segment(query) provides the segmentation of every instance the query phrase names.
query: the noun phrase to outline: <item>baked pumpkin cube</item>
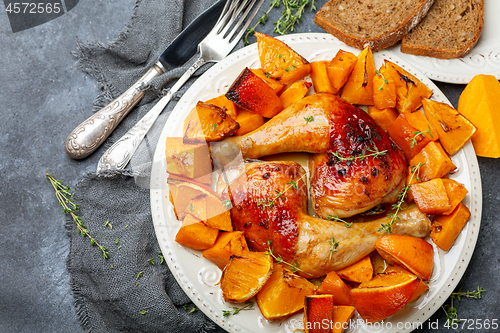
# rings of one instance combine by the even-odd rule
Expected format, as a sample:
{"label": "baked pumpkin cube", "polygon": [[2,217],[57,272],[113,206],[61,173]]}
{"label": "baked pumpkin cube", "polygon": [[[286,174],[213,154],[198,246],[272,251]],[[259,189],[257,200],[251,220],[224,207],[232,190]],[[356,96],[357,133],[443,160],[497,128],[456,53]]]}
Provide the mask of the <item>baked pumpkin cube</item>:
{"label": "baked pumpkin cube", "polygon": [[304,333],[330,333],[333,321],[334,303],[334,295],[311,295],[305,296],[304,303]]}
{"label": "baked pumpkin cube", "polygon": [[221,140],[234,134],[239,127],[238,123],[226,113],[225,109],[219,107],[211,104],[204,103],[200,101],[196,106],[196,116],[189,120],[185,130],[183,139],[184,143],[212,142]]}
{"label": "baked pumpkin cube", "polygon": [[239,129],[235,133],[236,136],[240,136],[248,133],[258,128],[265,123],[265,119],[261,115],[251,111],[244,109],[240,109],[237,118],[236,116],[236,121],[239,125]]}
{"label": "baked pumpkin cube", "polygon": [[273,78],[285,85],[290,84],[301,79],[310,73],[311,68],[308,61],[283,42],[275,38],[259,32],[254,32],[257,39],[258,53],[262,69]]}
{"label": "baked pumpkin cube", "polygon": [[427,99],[423,99],[423,106],[428,119],[431,124],[438,133],[440,141],[444,149],[452,156],[466,144],[476,131],[476,127],[456,110],[454,108],[447,104]]}
{"label": "baked pumpkin cube", "polygon": [[190,179],[175,176],[170,174],[167,180],[169,191],[169,199],[173,206],[175,215],[178,220],[183,220],[185,216],[189,213],[189,209],[187,209],[192,199],[206,193],[211,193],[215,194],[211,188],[204,184],[194,182]]}
{"label": "baked pumpkin cube", "polygon": [[334,271],[328,273],[317,290],[318,294],[330,294],[335,296],[334,300],[334,304],[339,305],[352,305],[352,299],[350,293],[351,287],[341,279],[339,275]]}
{"label": "baked pumpkin cube", "polygon": [[232,232],[225,232],[220,234],[215,243],[214,246],[204,251],[203,252],[203,257],[211,261],[216,264],[222,271],[229,261],[232,255],[238,255],[245,252],[249,251],[245,238],[242,231],[234,231]]}
{"label": "baked pumpkin cube", "polygon": [[283,110],[283,107],[280,99],[276,94],[273,89],[260,78],[247,68],[245,68],[226,93],[226,97],[241,107],[261,115],[262,117],[271,118]]}
{"label": "baked pumpkin cube", "polygon": [[229,209],[231,204],[226,201],[227,205],[216,195],[209,193],[205,193],[190,200],[189,204],[186,208],[186,212],[196,217],[208,226],[219,230],[228,231],[233,231],[233,229]]}
{"label": "baked pumpkin cube", "polygon": [[465,204],[459,203],[452,213],[448,215],[441,215],[434,218],[432,225],[431,237],[433,241],[438,247],[444,251],[448,251],[452,246],[463,228],[470,217],[471,213]]}
{"label": "baked pumpkin cube", "polygon": [[388,133],[391,138],[401,149],[406,156],[407,160],[410,160],[420,152],[432,139],[429,133],[419,131],[419,130],[409,124],[405,113],[401,113],[394,122],[391,127],[388,128]]}
{"label": "baked pumpkin cube", "polygon": [[232,119],[236,119],[238,112],[237,105],[236,107],[235,103],[227,99],[228,98],[224,95],[220,95],[220,96],[205,101],[206,104],[209,104],[214,105],[224,110]]}
{"label": "baked pumpkin cube", "polygon": [[219,230],[205,225],[202,221],[193,215],[189,213],[184,219],[180,228],[176,235],[175,241],[180,244],[192,248],[196,250],[203,250],[207,249],[211,247],[215,244],[217,237],[219,233]]}
{"label": "baked pumpkin cube", "polygon": [[342,333],[345,329],[349,327],[349,321],[353,316],[356,309],[354,306],[341,306],[335,305],[333,313],[333,321],[331,333]]}
{"label": "baked pumpkin cube", "polygon": [[375,107],[379,109],[395,108],[397,100],[396,87],[393,79],[387,72],[384,63],[376,73],[376,74],[373,78],[373,102]]}
{"label": "baked pumpkin cube", "polygon": [[264,72],[261,68],[257,69],[250,69],[251,71],[263,80],[267,84],[271,87],[276,94],[276,95],[280,96],[282,92],[286,89],[286,85],[283,84],[279,82],[275,79],[271,77],[268,73]]}
{"label": "baked pumpkin cube", "polygon": [[379,125],[383,130],[387,131],[389,127],[391,127],[394,122],[397,118],[398,117],[398,113],[396,109],[395,108],[391,108],[379,109],[374,106],[369,106],[368,108],[368,112],[377,125]]}
{"label": "baked pumpkin cube", "polygon": [[268,320],[281,318],[297,312],[303,309],[304,305],[304,296],[315,295],[316,286],[304,278],[300,277],[281,265],[278,264],[274,266],[274,272],[271,277],[256,296],[256,301],[263,316]]}
{"label": "baked pumpkin cube", "polygon": [[329,93],[334,94],[338,92],[332,87],[327,71],[327,62],[321,61],[311,62],[311,77],[316,94],[317,93]]}
{"label": "baked pumpkin cube", "polygon": [[410,161],[410,166],[416,166],[420,165],[418,172],[418,174],[420,181],[427,181],[436,178],[441,178],[447,175],[451,171],[457,169],[439,142],[431,141],[414,157]]}
{"label": "baked pumpkin cube", "polygon": [[187,144],[183,142],[183,138],[177,137],[166,137],[165,154],[167,165],[167,171],[169,174],[173,174],[192,179],[205,184],[211,184],[212,163],[207,143]]}
{"label": "baked pumpkin cube", "polygon": [[443,215],[448,215],[452,213],[456,207],[466,196],[468,192],[464,185],[452,179],[446,179],[442,179],[442,180],[446,190],[448,197],[450,201],[451,207],[448,211],[444,212]]}
{"label": "baked pumpkin cube", "polygon": [[[422,294],[429,289],[429,286],[422,280],[420,280],[420,282],[417,288],[417,289],[410,300],[409,303],[416,301],[420,296]],[[385,272],[386,274],[393,273],[404,273],[412,275],[415,275],[401,266],[388,266]]]}
{"label": "baked pumpkin cube", "polygon": [[300,81],[294,83],[287,88],[280,96],[282,103],[284,108],[286,108],[294,103],[299,101],[306,96],[309,90],[312,85],[312,83],[305,81]]}
{"label": "baked pumpkin cube", "polygon": [[394,81],[396,88],[397,99],[396,108],[400,113],[409,112],[413,112],[422,106],[422,98],[430,98],[433,93],[429,88],[414,76],[399,66],[385,59],[385,65],[386,71]]}
{"label": "baked pumpkin cube", "polygon": [[376,74],[374,60],[370,47],[368,46],[358,55],[358,59],[354,68],[347,82],[344,86],[342,92],[341,97],[352,104],[365,105],[373,105],[373,79]]}
{"label": "baked pumpkin cube", "polygon": [[436,178],[429,181],[413,184],[410,187],[414,200],[421,212],[430,215],[436,215],[441,214],[447,211],[452,207],[443,182],[441,178]]}
{"label": "baked pumpkin cube", "polygon": [[369,256],[367,256],[359,261],[347,267],[335,272],[342,278],[351,281],[360,283],[368,281],[373,278],[373,266]]}
{"label": "baked pumpkin cube", "polygon": [[327,66],[327,72],[331,83],[333,88],[337,94],[341,90],[348,80],[355,66],[358,59],[353,53],[342,50],[339,50],[336,55]]}

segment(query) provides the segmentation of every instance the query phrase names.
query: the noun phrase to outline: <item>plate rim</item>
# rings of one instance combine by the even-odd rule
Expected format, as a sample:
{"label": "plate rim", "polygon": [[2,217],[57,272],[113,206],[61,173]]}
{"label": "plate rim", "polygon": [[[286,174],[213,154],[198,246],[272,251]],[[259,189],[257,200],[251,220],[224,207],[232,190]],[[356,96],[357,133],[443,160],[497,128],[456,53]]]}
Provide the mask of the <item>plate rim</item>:
{"label": "plate rim", "polygon": [[[256,53],[256,44],[252,44],[233,53],[203,74],[188,90],[176,105],[163,128],[154,156],[153,165],[151,172],[150,199],[153,222],[157,239],[170,270],[181,287],[197,307],[214,322],[227,331],[234,332],[247,330],[239,325],[238,320],[231,318],[223,318],[221,312],[217,313],[205,302],[193,284],[182,269],[174,249],[176,244],[172,244],[168,237],[164,237],[165,229],[165,218],[163,201],[168,197],[166,182],[164,155],[164,140],[167,135],[167,124],[177,125],[180,120],[181,115],[177,114],[183,109],[182,104],[189,99],[191,92],[201,88],[201,84],[221,70],[226,62],[236,62],[251,56],[252,53]],[[438,298],[426,303],[425,307],[409,318],[422,323],[431,317],[448,298],[460,281],[471,259],[477,240],[480,226],[482,209],[482,190],[478,162],[472,145],[469,141],[463,149],[464,154],[469,170],[471,186],[474,186],[474,197],[470,191],[470,203],[471,217],[466,226],[466,232],[460,234],[468,237],[461,242],[467,241],[467,245],[462,248],[457,262],[444,282],[445,290],[439,290]],[[303,40],[307,41],[314,40],[329,46],[336,44],[344,49],[352,49],[327,33],[300,33],[277,37],[292,47]],[[376,54],[396,61],[412,74],[424,75],[405,60],[387,50],[380,50]],[[434,89],[437,96],[451,104],[446,97],[433,82],[424,76],[422,81]],[[396,332],[411,332],[413,328],[398,330]],[[260,331],[265,327],[260,327]]]}

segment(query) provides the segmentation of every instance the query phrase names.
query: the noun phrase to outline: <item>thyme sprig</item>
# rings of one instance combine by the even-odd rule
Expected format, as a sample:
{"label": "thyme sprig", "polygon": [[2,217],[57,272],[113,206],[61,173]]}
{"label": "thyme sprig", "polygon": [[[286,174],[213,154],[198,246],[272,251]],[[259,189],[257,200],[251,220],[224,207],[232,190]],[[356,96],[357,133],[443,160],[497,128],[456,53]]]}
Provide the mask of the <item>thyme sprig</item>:
{"label": "thyme sprig", "polygon": [[251,308],[254,304],[254,302],[248,301],[250,302],[246,302],[244,306],[240,307],[235,307],[231,308],[234,310],[223,310],[223,317],[225,318],[229,316],[230,315],[235,315],[239,313],[242,310],[246,308]]}
{"label": "thyme sprig", "polygon": [[280,255],[275,255],[272,248],[271,247],[271,242],[268,238],[267,242],[268,250],[265,254],[270,256],[279,264],[283,264],[289,266],[290,270],[294,273],[298,271],[300,271],[306,274],[311,275],[313,275],[299,268],[298,263],[296,262],[292,264],[285,261],[285,259],[284,261]]}
{"label": "thyme sprig", "polygon": [[348,222],[338,217],[338,215],[332,216],[334,215],[329,214],[327,217],[327,220],[331,221],[340,222],[344,223],[344,226],[348,228],[352,226],[353,222]]}
{"label": "thyme sprig", "polygon": [[90,233],[87,226],[83,222],[81,218],[74,213],[79,212],[79,205],[73,202],[73,195],[71,192],[71,187],[63,185],[61,181],[56,179],[46,171],[46,176],[49,180],[55,191],[56,197],[63,209],[62,214],[70,214],[76,224],[78,232],[84,237],[88,237],[90,240],[90,244],[93,246],[97,245],[99,250],[102,254],[104,259],[108,259],[110,256],[107,248],[98,243],[94,237]]}
{"label": "thyme sprig", "polygon": [[382,91],[384,85],[389,83],[387,79],[384,76],[379,70],[377,70],[375,71],[377,76],[381,76],[383,80],[383,81],[382,85],[377,89],[380,91]]}
{"label": "thyme sprig", "polygon": [[[288,186],[281,192],[277,190],[274,191],[278,194],[272,199],[268,199],[264,200],[264,199],[257,203],[257,206],[261,206],[263,211],[264,209],[274,207],[275,201],[280,198],[284,201],[285,200],[283,196],[288,190],[292,188],[294,189],[298,189],[297,183],[292,179],[291,181],[287,183]],[[303,179],[306,175],[306,173],[304,173],[299,179],[297,182]]]}
{"label": "thyme sprig", "polygon": [[182,306],[184,310],[188,311],[188,313],[192,313],[198,310],[194,304],[191,303],[187,303]]}
{"label": "thyme sprig", "polygon": [[269,9],[259,18],[257,23],[252,27],[248,28],[244,38],[244,45],[249,45],[248,37],[254,34],[258,25],[263,23],[263,25],[267,22],[269,14],[273,8],[279,8],[283,3],[283,9],[281,12],[281,17],[273,24],[275,25],[274,32],[283,35],[295,31],[295,25],[299,23],[306,8],[310,4],[310,11],[316,11],[316,0],[271,0]]}
{"label": "thyme sprig", "polygon": [[414,165],[410,167],[410,171],[411,175],[410,179],[404,188],[400,192],[398,195],[398,199],[397,203],[392,205],[391,209],[395,211],[386,216],[392,220],[386,224],[381,224],[381,226],[378,230],[378,232],[385,230],[389,235],[392,230],[392,226],[396,221],[400,221],[398,214],[400,211],[403,203],[407,195],[411,185],[414,178],[420,181],[419,174],[420,168],[425,164],[420,162],[416,166]]}
{"label": "thyme sprig", "polygon": [[424,132],[420,131],[417,131],[413,133],[414,135],[411,139],[407,139],[411,142],[411,148],[415,148],[413,147],[418,144],[417,139],[418,136],[421,135],[423,139],[425,136],[425,134],[429,134],[431,138],[434,138],[431,131],[430,125],[428,125],[428,130]]}
{"label": "thyme sprig", "polygon": [[334,237],[330,237],[332,238],[328,241],[331,247],[330,248],[330,252],[329,259],[330,261],[334,252],[337,252],[337,249],[339,245],[339,243],[335,241]]}
{"label": "thyme sprig", "polygon": [[314,117],[312,116],[308,116],[310,117],[304,117],[304,118],[307,124],[308,123],[314,121]]}
{"label": "thyme sprig", "polygon": [[456,297],[458,301],[461,301],[461,297],[465,297],[468,299],[481,299],[481,294],[487,290],[478,286],[475,290],[471,291],[462,292],[461,289],[457,292],[453,292],[450,296],[450,304],[446,304],[441,307],[445,313],[447,319],[448,325],[451,325],[456,322],[456,323],[460,322],[458,315],[457,309],[453,305],[453,301]]}
{"label": "thyme sprig", "polygon": [[[338,152],[333,152],[331,153],[334,157],[338,159],[339,162],[345,162],[343,161],[352,162],[356,160],[357,160],[361,161],[368,157],[378,158],[380,156],[386,155],[388,152],[388,150],[379,151],[376,145],[373,149],[369,147],[365,149],[363,149],[362,153],[359,155],[354,156],[344,157]],[[369,152],[367,155],[367,151]]]}

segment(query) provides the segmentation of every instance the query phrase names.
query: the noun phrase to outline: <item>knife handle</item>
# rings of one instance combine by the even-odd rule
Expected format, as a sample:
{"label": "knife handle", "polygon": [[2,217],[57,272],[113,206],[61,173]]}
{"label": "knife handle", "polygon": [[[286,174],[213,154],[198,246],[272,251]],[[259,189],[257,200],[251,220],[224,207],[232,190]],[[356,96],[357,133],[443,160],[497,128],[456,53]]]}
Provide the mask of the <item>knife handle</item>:
{"label": "knife handle", "polygon": [[153,80],[165,72],[157,65],[153,65],[137,82],[135,82],[130,88],[102,109],[97,112],[83,122],[72,131],[65,142],[65,150],[68,156],[74,159],[81,159],[86,157],[92,153],[98,148],[129,112],[142,98],[144,93],[141,89],[144,85],[148,85]]}

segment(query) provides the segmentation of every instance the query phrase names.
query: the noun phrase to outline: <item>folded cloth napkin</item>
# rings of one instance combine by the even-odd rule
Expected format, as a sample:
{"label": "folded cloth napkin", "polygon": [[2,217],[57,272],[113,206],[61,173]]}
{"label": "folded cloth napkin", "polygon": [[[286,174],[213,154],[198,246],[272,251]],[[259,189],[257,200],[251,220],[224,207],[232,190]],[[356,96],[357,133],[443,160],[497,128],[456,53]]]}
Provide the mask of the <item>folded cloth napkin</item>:
{"label": "folded cloth napkin", "polygon": [[[151,168],[150,163],[161,128],[176,102],[175,98],[165,110],[136,153],[131,164],[135,168],[102,176],[89,174],[76,186],[74,199],[80,206],[80,216],[98,243],[108,248],[110,257],[105,260],[96,246],[90,246],[89,239],[79,234],[72,219],[65,222],[71,242],[67,263],[74,295],[77,316],[84,330],[90,332],[224,332],[199,310],[192,312],[193,306],[161,258],[160,249],[154,233],[149,200],[149,190],[139,187],[132,176],[146,176],[143,187],[147,187],[147,175]],[[79,42],[75,55],[82,70],[95,78],[101,91],[95,102],[96,110],[101,108],[124,91],[154,64],[163,50],[187,24],[216,1],[212,0],[137,0],[131,20],[113,43],[106,45],[98,42],[86,43]],[[163,90],[185,71],[186,67],[168,72],[156,79],[146,91],[145,97],[117,128],[108,141],[114,142],[131,127],[155,104]],[[314,26],[314,12],[306,11],[300,27],[301,32],[320,30]],[[270,16],[270,22],[258,30],[272,35],[274,19],[281,14],[276,10]],[[178,94],[183,94],[194,80],[190,80]],[[263,11],[270,7],[267,0],[262,7]],[[241,41],[237,48],[244,47]]]}

